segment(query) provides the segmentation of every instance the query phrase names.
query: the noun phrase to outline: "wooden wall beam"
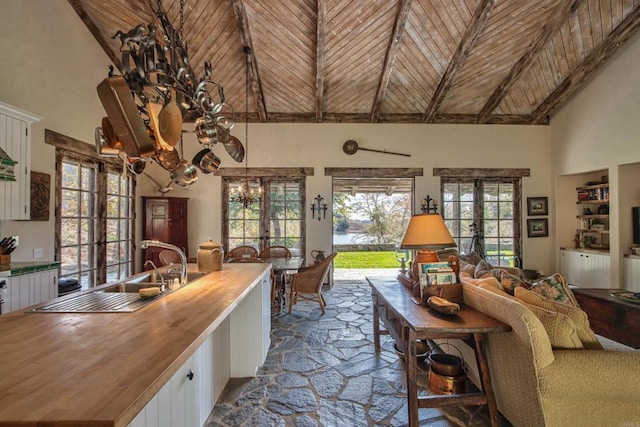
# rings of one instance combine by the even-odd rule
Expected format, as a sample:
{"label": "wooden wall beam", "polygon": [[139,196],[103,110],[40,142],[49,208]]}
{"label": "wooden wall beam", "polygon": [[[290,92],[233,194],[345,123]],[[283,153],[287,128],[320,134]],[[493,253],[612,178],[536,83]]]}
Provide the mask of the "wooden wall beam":
{"label": "wooden wall beam", "polygon": [[322,122],[323,116],[324,80],[324,73],[326,57],[326,28],[327,0],[317,0],[316,38],[316,106],[315,119],[317,123]]}
{"label": "wooden wall beam", "polygon": [[526,168],[433,168],[433,176],[442,176],[447,177],[451,176],[456,177],[474,177],[479,178],[498,177],[502,178],[507,177],[511,178],[522,177],[530,177],[530,169]]}
{"label": "wooden wall beam", "polygon": [[325,170],[324,175],[344,178],[387,178],[391,177],[398,178],[411,178],[417,176],[423,176],[423,168],[355,168],[327,167]]}
{"label": "wooden wall beam", "polygon": [[297,177],[314,176],[314,167],[301,167],[289,168],[285,167],[275,168],[259,168],[261,167],[247,168],[240,167],[238,168],[231,168],[223,167],[213,172],[214,176],[233,177],[242,177],[246,176],[251,177]]}
{"label": "wooden wall beam", "polygon": [[[348,114],[334,113],[323,113],[322,120],[323,123],[366,123],[370,122],[370,115],[365,113],[352,113]],[[312,123],[315,119],[315,113],[270,113],[267,122],[272,123]],[[432,119],[430,123],[449,124],[477,124],[477,114],[439,114]],[[379,114],[377,123],[423,123],[423,113],[417,113],[413,114],[409,113],[395,114],[392,113],[388,114]],[[492,115],[487,118],[486,124],[532,124],[530,115]],[[260,121],[256,114],[249,114],[249,122],[256,122]],[[238,121],[244,121],[244,113],[239,111],[236,115]],[[543,120],[535,123],[540,125],[549,123]]]}
{"label": "wooden wall beam", "polygon": [[388,86],[391,75],[398,53],[400,44],[404,31],[406,23],[411,6],[411,0],[400,0],[400,5],[397,13],[392,35],[386,54],[383,68],[370,116],[370,122],[375,123],[377,121],[381,105],[384,99]]}
{"label": "wooden wall beam", "polygon": [[552,13],[551,17],[542,28],[534,42],[530,45],[522,57],[518,60],[496,88],[481,110],[478,116],[478,123],[485,123],[490,114],[497,108],[512,86],[532,64],[539,54],[547,44],[551,37],[559,31],[569,18],[578,8],[583,0],[574,0],[570,1],[561,2]]}
{"label": "wooden wall beam", "polygon": [[107,55],[113,64],[118,70],[122,70],[122,64],[121,59],[111,48],[106,40],[105,40],[100,31],[93,21],[86,12],[80,0],[68,0],[69,3],[91,33]]}
{"label": "wooden wall beam", "polygon": [[553,91],[547,98],[531,115],[531,119],[532,123],[537,123],[543,120],[548,120],[549,113],[565,100],[609,57],[627,40],[637,31],[640,26],[640,7],[636,7],[607,37],[600,46],[593,50],[577,68],[573,70],[560,86]]}
{"label": "wooden wall beam", "polygon": [[119,167],[123,166],[122,160],[118,157],[108,157],[100,156],[97,152],[94,144],[90,144],[86,142],[61,134],[49,129],[45,129],[45,135],[44,142],[69,153],[73,153],[80,156]]}
{"label": "wooden wall beam", "polygon": [[464,34],[436,89],[426,110],[423,117],[423,122],[432,122],[449,89],[459,72],[474,45],[486,22],[494,5],[495,0],[482,0],[476,9],[475,13]]}
{"label": "wooden wall beam", "polygon": [[251,50],[248,63],[249,69],[249,79],[256,102],[256,107],[261,121],[266,123],[267,117],[267,111],[257,62],[253,48],[251,35],[245,7],[243,0],[231,0],[233,5],[234,12],[243,45],[249,47]]}

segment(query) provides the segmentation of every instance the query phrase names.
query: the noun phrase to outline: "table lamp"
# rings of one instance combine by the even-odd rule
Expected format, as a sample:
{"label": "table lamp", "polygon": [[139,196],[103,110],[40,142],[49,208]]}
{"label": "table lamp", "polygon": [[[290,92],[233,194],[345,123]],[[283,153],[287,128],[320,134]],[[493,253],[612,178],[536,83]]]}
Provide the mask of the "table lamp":
{"label": "table lamp", "polygon": [[419,263],[439,262],[435,250],[447,248],[458,247],[447,228],[441,215],[436,213],[427,213],[423,214],[417,214],[412,217],[407,228],[399,248],[417,250],[413,261],[411,270],[408,277],[402,274],[398,276],[398,280],[406,286],[413,288],[414,285],[419,285]]}

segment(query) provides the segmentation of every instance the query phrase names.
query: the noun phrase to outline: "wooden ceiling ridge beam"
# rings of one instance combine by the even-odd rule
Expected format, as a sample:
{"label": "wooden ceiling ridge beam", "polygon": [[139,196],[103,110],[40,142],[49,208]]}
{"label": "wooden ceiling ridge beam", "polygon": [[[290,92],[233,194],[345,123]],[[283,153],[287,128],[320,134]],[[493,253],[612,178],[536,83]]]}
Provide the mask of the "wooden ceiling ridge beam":
{"label": "wooden ceiling ridge beam", "polygon": [[372,107],[370,121],[373,123],[377,122],[380,111],[380,108],[385,96],[393,69],[399,50],[401,40],[403,35],[410,10],[412,0],[400,0],[400,6],[396,18],[391,39],[385,56],[385,60],[375,98]]}
{"label": "wooden ceiling ridge beam", "polygon": [[453,82],[457,76],[483,28],[495,4],[495,0],[481,0],[471,20],[468,25],[462,38],[437,87],[425,112],[423,118],[423,122],[432,122]]}
{"label": "wooden ceiling ridge beam", "polygon": [[255,53],[253,48],[251,35],[245,6],[243,0],[231,0],[236,18],[238,28],[243,45],[250,48],[250,52],[248,55],[249,79],[254,95],[256,101],[256,105],[261,122],[267,122],[267,113],[265,101]]}
{"label": "wooden ceiling ridge beam", "polygon": [[324,72],[326,57],[326,26],[327,0],[317,0],[316,38],[316,101],[315,110],[316,122],[318,123],[322,122],[323,118],[324,81]]}
{"label": "wooden ceiling ridge beam", "polygon": [[82,5],[80,0],[68,0],[69,3],[99,44],[110,59],[113,64],[118,70],[122,71],[122,64],[121,59],[111,48],[92,19],[91,19]]}
{"label": "wooden ceiling ridge beam", "polygon": [[577,68],[572,71],[569,75],[538,107],[531,115],[531,123],[537,123],[548,118],[549,113],[553,110],[571,95],[597,68],[632,36],[640,27],[640,6],[637,6],[606,38],[598,47],[593,50]]}
{"label": "wooden ceiling ridge beam", "polygon": [[553,35],[557,33],[570,17],[575,13],[583,0],[574,0],[567,2],[561,2],[553,12],[551,17],[548,21],[542,28],[537,37],[498,85],[483,107],[478,115],[478,123],[482,124],[486,122],[491,113],[498,107],[512,86],[533,63],[539,54],[544,48]]}

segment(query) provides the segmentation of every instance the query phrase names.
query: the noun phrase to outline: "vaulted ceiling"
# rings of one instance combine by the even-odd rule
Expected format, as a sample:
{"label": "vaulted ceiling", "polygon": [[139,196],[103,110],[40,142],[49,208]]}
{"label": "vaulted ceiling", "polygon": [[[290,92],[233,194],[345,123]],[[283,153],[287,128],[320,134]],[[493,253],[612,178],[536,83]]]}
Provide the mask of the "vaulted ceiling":
{"label": "vaulted ceiling", "polygon": [[[582,84],[640,25],[640,0],[183,0],[183,36],[188,48],[190,63],[197,75],[203,75],[205,60],[213,64],[213,79],[223,86],[227,100],[235,107],[239,120],[244,121],[246,62],[243,45],[253,48],[249,57],[250,82],[248,116],[249,121],[274,122],[495,123],[548,124],[550,114]],[[139,24],[152,22],[159,1],[176,29],[180,22],[180,0],[68,0],[71,5],[117,67],[121,64],[120,41],[111,38],[118,31],[127,32]]]}

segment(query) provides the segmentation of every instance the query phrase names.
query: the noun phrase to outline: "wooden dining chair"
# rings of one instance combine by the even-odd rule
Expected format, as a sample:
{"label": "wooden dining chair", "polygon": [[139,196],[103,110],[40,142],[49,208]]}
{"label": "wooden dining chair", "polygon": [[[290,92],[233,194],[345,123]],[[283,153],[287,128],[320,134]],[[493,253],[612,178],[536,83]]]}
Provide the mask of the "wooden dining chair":
{"label": "wooden dining chair", "polygon": [[178,264],[182,262],[180,256],[176,251],[165,249],[159,252],[158,257],[162,266],[166,266],[172,264]]}
{"label": "wooden dining chair", "polygon": [[326,302],[322,294],[322,287],[329,272],[332,261],[337,254],[334,252],[323,260],[317,264],[300,268],[298,272],[292,275],[289,300],[289,308],[288,313],[292,312],[293,305],[297,303],[298,298],[311,301],[317,301],[320,305],[323,315],[325,311]]}
{"label": "wooden dining chair", "polygon": [[257,249],[252,246],[246,245],[241,245],[230,250],[227,254],[225,258],[226,261],[229,262],[233,259],[250,258],[258,258],[258,253]]}
{"label": "wooden dining chair", "polygon": [[263,259],[274,258],[292,258],[292,253],[287,247],[278,245],[272,245],[274,246],[269,246],[264,249],[260,252],[259,257]]}

